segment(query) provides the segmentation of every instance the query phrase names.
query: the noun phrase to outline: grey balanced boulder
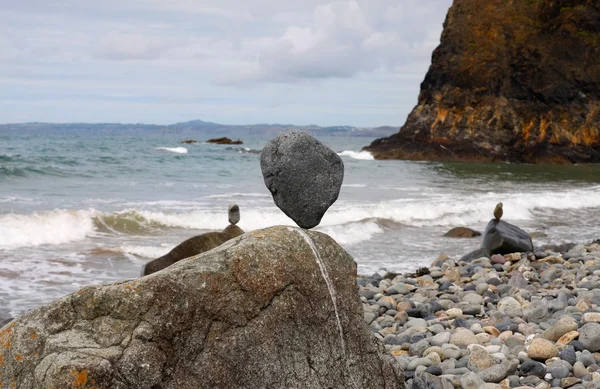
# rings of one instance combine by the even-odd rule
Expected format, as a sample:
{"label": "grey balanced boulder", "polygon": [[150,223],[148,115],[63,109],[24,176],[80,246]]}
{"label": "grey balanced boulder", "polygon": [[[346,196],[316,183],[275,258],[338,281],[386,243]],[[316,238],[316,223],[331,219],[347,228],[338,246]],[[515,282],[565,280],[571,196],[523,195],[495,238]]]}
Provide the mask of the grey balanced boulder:
{"label": "grey balanced boulder", "polygon": [[499,254],[503,255],[518,252],[529,252],[533,251],[533,245],[530,236],[523,230],[516,226],[501,220],[492,219],[488,224],[484,233],[482,247],[486,249],[490,254]]}
{"label": "grey balanced boulder", "polygon": [[267,143],[262,151],[260,164],[265,184],[270,191],[277,206],[300,227],[309,229],[318,225],[328,208],[337,200],[344,176],[344,167],[341,158],[332,150],[307,133],[299,132],[289,132],[278,136]]}
{"label": "grey balanced boulder", "polygon": [[231,224],[221,232],[208,232],[188,239],[177,246],[168,253],[163,256],[149,262],[143,266],[141,275],[145,276],[164,269],[183,259],[191,257],[207,251],[219,246],[229,240],[241,235],[245,232],[235,225]]}
{"label": "grey balanced boulder", "polygon": [[228,213],[228,219],[230,224],[235,225],[240,221],[240,210],[238,205],[234,204],[233,204],[229,206]]}
{"label": "grey balanced boulder", "polygon": [[404,388],[404,378],[399,364],[370,333],[363,321],[363,309],[357,294],[355,261],[338,244],[325,234],[280,226],[252,232],[233,239],[213,250],[181,261],[162,271],[139,279],[98,286],[89,286],[47,305],[26,313],[0,330],[0,351],[2,380],[22,389],[77,388],[116,389],[142,388],[189,389],[217,388],[246,389],[273,388],[357,388],[389,389]]}

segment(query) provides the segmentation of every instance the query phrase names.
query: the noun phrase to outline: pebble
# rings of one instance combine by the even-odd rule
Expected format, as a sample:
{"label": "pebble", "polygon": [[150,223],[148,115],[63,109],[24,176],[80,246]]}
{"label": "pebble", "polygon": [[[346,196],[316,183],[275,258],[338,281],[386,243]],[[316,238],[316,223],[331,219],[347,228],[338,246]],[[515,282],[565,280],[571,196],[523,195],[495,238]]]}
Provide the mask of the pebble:
{"label": "pebble", "polygon": [[460,328],[452,335],[450,339],[450,343],[457,346],[461,346],[465,347],[474,344],[479,344],[479,340],[471,330],[464,328]]}
{"label": "pebble", "polygon": [[536,360],[546,360],[556,356],[560,353],[554,343],[548,340],[541,338],[536,338],[532,340],[532,341],[527,352],[530,358]]}
{"label": "pebble", "polygon": [[572,368],[572,367],[568,362],[560,360],[558,360],[549,365],[548,368],[548,372],[551,374],[553,378],[558,378],[560,379],[568,377]]}
{"label": "pebble", "polygon": [[[359,293],[364,309],[364,319],[373,333],[406,370],[407,389],[419,382],[435,389],[465,388],[488,389],[523,387],[542,389],[569,387],[576,389],[600,388],[600,267],[600,245],[582,245],[578,255],[539,250],[535,253],[517,253],[501,256],[505,264],[480,258],[468,263],[447,258],[430,267],[428,275],[376,275],[358,279]],[[418,375],[421,381],[414,381]]]}
{"label": "pebble", "polygon": [[591,322],[583,325],[579,330],[579,340],[582,344],[584,348],[592,352],[600,351],[600,324],[595,322]]}
{"label": "pebble", "polygon": [[474,344],[467,347],[470,351],[468,362],[468,368],[473,371],[477,372],[491,367],[497,364],[496,358],[492,356],[486,348],[480,345]]}
{"label": "pebble", "polygon": [[520,374],[523,376],[528,376],[533,375],[542,378],[546,375],[546,367],[544,364],[528,359],[523,362],[520,366]]}

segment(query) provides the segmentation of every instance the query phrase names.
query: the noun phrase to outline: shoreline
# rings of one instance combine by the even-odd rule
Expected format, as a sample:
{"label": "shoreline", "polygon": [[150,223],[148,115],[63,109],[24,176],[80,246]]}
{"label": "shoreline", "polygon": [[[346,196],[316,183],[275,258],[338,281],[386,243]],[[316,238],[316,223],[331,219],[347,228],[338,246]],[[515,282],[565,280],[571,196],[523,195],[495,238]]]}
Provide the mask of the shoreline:
{"label": "shoreline", "polygon": [[389,274],[358,277],[359,293],[363,306],[365,323],[405,370],[407,387],[460,388],[477,388],[483,385],[487,388],[530,387],[545,389],[553,387],[600,388],[600,243],[596,241],[587,245],[554,246],[563,252],[538,249],[534,252],[493,255],[491,259],[481,258],[468,262],[458,262],[443,256],[419,274],[401,275]]}

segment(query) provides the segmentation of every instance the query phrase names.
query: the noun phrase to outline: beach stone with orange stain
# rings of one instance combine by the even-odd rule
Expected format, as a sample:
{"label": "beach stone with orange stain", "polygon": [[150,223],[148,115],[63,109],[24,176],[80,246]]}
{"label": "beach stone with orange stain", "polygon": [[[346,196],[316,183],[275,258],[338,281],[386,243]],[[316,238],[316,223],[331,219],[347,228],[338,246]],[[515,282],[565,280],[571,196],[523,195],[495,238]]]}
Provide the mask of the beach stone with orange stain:
{"label": "beach stone with orange stain", "polygon": [[86,287],[70,295],[25,314],[0,330],[0,388],[38,389],[229,388],[369,388],[404,389],[404,377],[399,364],[371,334],[363,320],[363,309],[357,293],[356,266],[352,258],[330,237],[321,233],[280,226],[240,236],[211,251],[180,261],[163,271],[135,280]]}

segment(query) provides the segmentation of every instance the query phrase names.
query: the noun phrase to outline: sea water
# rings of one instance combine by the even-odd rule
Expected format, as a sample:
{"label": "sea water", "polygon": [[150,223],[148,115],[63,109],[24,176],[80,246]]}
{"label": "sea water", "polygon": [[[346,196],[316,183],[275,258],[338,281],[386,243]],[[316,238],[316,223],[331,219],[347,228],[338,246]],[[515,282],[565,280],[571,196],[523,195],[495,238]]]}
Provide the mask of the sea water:
{"label": "sea water", "polygon": [[[202,137],[189,130],[82,130],[66,129],[47,131],[0,131],[0,316],[17,315],[88,285],[138,277],[143,263],[165,254],[185,239],[204,232],[224,229],[227,225],[227,206],[233,203],[240,205],[242,230],[249,231],[275,225],[295,225],[274,204],[263,182],[259,164],[260,150],[269,139],[258,137],[244,139],[244,145],[207,145]],[[382,268],[398,272],[412,271],[421,266],[427,266],[442,253],[457,258],[481,245],[481,239],[447,239],[442,235],[452,227],[466,226],[483,231],[497,202],[504,203],[504,219],[530,232],[542,232],[546,237],[533,239],[535,245],[569,242],[587,243],[600,237],[600,167],[588,165],[570,166],[444,163],[373,160],[371,155],[359,150],[373,140],[365,137],[318,137],[342,157],[345,167],[345,176],[339,199],[329,210],[316,230],[330,235],[356,259],[359,273],[370,274]],[[198,139],[200,143],[181,145],[183,139]]]}

